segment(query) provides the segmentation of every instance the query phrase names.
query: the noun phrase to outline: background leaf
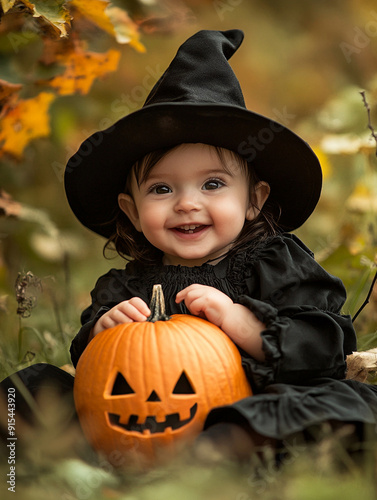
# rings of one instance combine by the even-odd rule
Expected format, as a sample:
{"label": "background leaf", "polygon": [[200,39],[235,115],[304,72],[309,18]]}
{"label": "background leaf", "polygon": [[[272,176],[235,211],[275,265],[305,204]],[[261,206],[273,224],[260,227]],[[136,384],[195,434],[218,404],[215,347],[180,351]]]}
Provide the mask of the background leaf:
{"label": "background leaf", "polygon": [[43,92],[32,98],[24,100],[19,100],[13,107],[8,108],[2,119],[0,129],[0,156],[6,154],[10,155],[18,159],[22,157],[24,149],[32,139],[48,136],[50,132],[50,126],[49,107],[55,98],[54,94]]}
{"label": "background leaf", "polygon": [[118,65],[120,55],[119,51],[111,50],[103,54],[83,51],[76,46],[75,50],[56,56],[56,62],[63,65],[65,69],[63,73],[47,81],[39,81],[38,83],[50,87],[56,91],[61,95],[69,95],[79,93],[84,95],[88,93],[94,81],[98,78],[100,78],[112,71],[115,71]]}

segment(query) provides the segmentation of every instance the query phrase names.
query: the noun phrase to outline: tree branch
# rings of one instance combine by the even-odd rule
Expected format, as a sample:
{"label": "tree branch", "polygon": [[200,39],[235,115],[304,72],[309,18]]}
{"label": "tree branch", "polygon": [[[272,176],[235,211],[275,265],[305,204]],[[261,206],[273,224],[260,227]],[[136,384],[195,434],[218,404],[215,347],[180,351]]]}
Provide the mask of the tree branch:
{"label": "tree branch", "polygon": [[[366,91],[361,91],[360,94],[362,97],[363,103],[367,111],[368,123],[368,128],[371,130],[371,134],[375,141],[377,146],[377,134],[371,122],[371,112],[370,107],[366,99],[365,92]],[[377,155],[377,148],[376,150],[376,157]]]}

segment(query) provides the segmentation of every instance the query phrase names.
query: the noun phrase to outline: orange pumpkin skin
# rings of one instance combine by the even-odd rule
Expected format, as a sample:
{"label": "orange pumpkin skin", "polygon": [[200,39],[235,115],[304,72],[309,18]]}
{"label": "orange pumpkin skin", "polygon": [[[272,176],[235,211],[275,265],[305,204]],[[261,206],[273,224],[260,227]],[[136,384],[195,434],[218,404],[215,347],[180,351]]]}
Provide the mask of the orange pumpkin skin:
{"label": "orange pumpkin skin", "polygon": [[[91,341],[82,355],[77,366],[74,388],[75,403],[82,428],[88,440],[96,450],[103,452],[114,466],[128,465],[135,462],[155,462],[160,455],[172,455],[183,444],[193,440],[201,431],[208,412],[215,407],[232,403],[253,394],[241,365],[241,357],[235,345],[221,329],[205,320],[194,316],[180,314],[172,316],[168,321],[163,321],[122,324],[102,332]],[[182,388],[175,391],[177,380],[184,378],[189,381],[189,390]]]}

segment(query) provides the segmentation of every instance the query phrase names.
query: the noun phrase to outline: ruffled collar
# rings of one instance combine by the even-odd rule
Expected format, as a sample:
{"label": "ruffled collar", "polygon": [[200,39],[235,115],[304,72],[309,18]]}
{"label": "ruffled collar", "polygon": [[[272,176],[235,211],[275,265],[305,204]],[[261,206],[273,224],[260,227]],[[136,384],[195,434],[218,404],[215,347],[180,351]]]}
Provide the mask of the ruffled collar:
{"label": "ruffled collar", "polygon": [[195,266],[189,267],[180,265],[176,266],[172,265],[165,265],[160,261],[151,266],[147,266],[134,262],[127,263],[127,273],[135,276],[139,279],[145,280],[156,283],[155,280],[160,278],[164,283],[173,283],[181,281],[193,283],[210,284],[215,280],[228,279],[232,276],[239,277],[245,274],[245,270],[250,267],[251,263],[259,259],[261,253],[272,241],[282,237],[281,235],[273,235],[261,241],[253,241],[241,251],[235,254],[225,256],[222,260],[215,264],[206,263],[199,266]]}

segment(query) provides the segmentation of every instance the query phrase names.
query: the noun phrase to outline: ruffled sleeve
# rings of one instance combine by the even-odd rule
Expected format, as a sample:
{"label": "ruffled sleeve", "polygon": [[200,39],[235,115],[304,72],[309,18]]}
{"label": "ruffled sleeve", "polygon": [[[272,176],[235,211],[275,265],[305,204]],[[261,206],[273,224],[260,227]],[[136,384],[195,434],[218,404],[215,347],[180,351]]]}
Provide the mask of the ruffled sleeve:
{"label": "ruffled sleeve", "polygon": [[144,291],[139,285],[138,280],[133,279],[132,269],[132,265],[128,265],[126,270],[111,269],[108,273],[99,278],[94,288],[91,293],[91,304],[81,313],[81,328],[73,340],[70,348],[70,352],[73,365],[76,366],[80,356],[86,347],[91,329],[101,316],[110,309],[122,301],[131,299],[132,297],[139,296],[147,303],[149,300]]}
{"label": "ruffled sleeve", "polygon": [[346,298],[345,288],[340,280],[326,272],[314,259],[312,253],[294,235],[282,235],[273,239],[252,259],[244,276],[243,289],[248,291],[239,295],[238,301],[250,309],[267,327],[262,333],[265,362],[258,362],[243,352],[243,366],[256,391],[262,390],[272,383],[288,383],[303,384],[318,377],[344,378],[346,367],[345,359],[356,347],[356,337],[350,316],[341,314],[341,310]]}

